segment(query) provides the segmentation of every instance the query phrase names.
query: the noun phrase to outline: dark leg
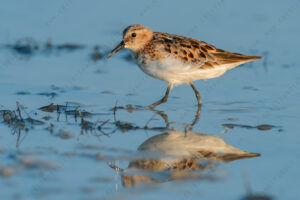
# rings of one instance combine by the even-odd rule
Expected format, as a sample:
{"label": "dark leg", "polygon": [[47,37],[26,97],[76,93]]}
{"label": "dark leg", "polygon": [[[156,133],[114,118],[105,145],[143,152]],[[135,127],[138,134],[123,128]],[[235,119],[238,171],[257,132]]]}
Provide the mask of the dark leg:
{"label": "dark leg", "polygon": [[169,84],[166,91],[165,96],[160,100],[150,105],[149,107],[152,108],[165,102],[168,100],[169,93],[172,87],[172,86],[173,85]]}
{"label": "dark leg", "polygon": [[198,102],[198,105],[201,105],[201,101],[200,94],[192,83],[190,83],[190,85],[194,91]]}

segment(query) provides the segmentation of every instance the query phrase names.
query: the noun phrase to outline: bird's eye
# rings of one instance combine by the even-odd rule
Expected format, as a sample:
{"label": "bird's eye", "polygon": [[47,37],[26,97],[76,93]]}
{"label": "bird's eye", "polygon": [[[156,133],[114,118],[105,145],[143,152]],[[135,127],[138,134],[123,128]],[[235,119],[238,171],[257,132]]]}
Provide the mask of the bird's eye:
{"label": "bird's eye", "polygon": [[131,35],[132,37],[136,37],[136,33],[132,33]]}

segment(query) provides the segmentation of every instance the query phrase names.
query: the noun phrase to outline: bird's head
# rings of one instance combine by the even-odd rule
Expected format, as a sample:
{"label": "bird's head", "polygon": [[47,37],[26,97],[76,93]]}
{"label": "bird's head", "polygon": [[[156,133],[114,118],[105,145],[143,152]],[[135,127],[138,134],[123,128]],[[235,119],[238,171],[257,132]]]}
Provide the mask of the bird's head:
{"label": "bird's head", "polygon": [[152,38],[153,36],[153,32],[148,28],[142,25],[135,24],[135,25],[128,26],[123,32],[123,39],[119,45],[114,49],[111,52],[107,57],[108,58],[110,57],[120,50],[124,48],[127,48],[135,52],[141,49],[143,49]]}

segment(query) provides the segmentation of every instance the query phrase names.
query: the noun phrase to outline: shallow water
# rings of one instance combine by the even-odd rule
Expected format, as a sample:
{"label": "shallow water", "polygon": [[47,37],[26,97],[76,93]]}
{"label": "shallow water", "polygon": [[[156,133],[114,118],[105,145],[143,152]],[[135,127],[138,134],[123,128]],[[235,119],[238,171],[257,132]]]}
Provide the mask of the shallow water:
{"label": "shallow water", "polygon": [[[282,2],[264,1],[239,2],[213,1],[205,3],[196,1],[175,3],[154,1],[145,2],[137,1],[99,2],[93,1],[83,3],[71,0],[42,3],[31,1],[1,3],[0,11],[0,35],[0,92],[1,96],[0,107],[1,112],[0,137],[0,199],[152,199],[158,196],[165,199],[242,199],[261,194],[270,199],[299,199],[299,175],[298,170],[300,154],[298,154],[300,97],[299,89],[300,79],[299,62],[297,58],[299,51],[299,0]],[[221,48],[246,54],[261,55],[263,59],[234,69],[217,79],[195,82],[201,94],[203,105],[200,112],[197,108],[193,91],[186,85],[176,87],[172,90],[169,101],[153,110],[137,110],[122,106],[130,104],[138,108],[152,103],[163,95],[166,84],[143,74],[129,58],[126,49],[108,60],[103,58],[121,39],[122,29],[133,23],[144,24],[155,30],[184,35],[206,41]],[[204,164],[212,167],[201,169],[174,170],[169,168],[160,171],[144,170],[127,170],[129,163],[138,160],[166,158],[180,156],[167,150],[137,151],[140,145],[154,136],[173,130],[181,130],[187,139],[191,129],[194,133],[213,135],[223,139],[229,145],[247,152],[260,153],[259,157],[240,159],[229,162],[218,162],[210,157]],[[134,180],[134,187],[124,184],[124,177],[133,177],[137,174],[142,176]],[[180,149],[180,154],[193,145],[209,151],[195,140],[195,144],[189,143]]]}

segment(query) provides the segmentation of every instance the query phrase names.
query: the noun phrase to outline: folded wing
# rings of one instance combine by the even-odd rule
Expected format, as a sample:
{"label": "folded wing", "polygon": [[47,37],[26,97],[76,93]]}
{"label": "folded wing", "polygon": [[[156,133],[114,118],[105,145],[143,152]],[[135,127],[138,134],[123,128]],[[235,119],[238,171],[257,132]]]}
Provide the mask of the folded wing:
{"label": "folded wing", "polygon": [[191,64],[200,69],[207,69],[221,67],[225,67],[232,68],[241,64],[252,61],[262,58],[258,56],[249,56],[236,53],[216,48],[216,47],[205,42],[182,36],[172,34],[156,32],[154,34],[154,40],[159,43],[164,44],[162,51],[167,55],[171,55],[177,58],[186,63]]}

